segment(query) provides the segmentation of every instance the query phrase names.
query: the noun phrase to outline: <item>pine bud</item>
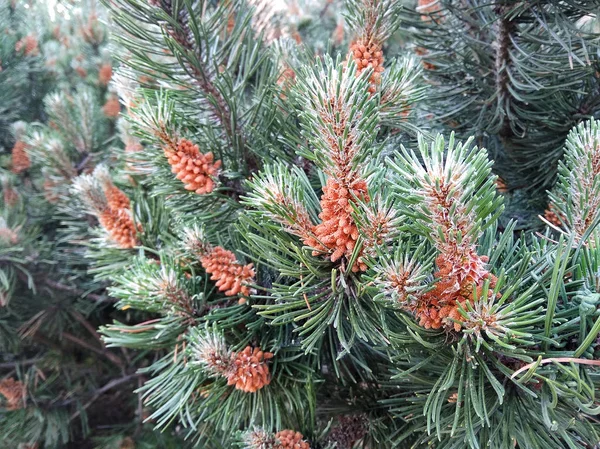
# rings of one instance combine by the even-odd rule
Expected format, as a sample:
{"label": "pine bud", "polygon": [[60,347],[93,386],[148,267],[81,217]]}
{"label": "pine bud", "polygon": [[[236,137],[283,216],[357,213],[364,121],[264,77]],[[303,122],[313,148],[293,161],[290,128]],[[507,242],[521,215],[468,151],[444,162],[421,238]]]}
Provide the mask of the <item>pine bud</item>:
{"label": "pine bud", "polygon": [[112,77],[112,67],[110,63],[105,63],[101,65],[101,66],[98,73],[98,80],[101,85],[106,86],[110,81]]}
{"label": "pine bud", "polygon": [[201,259],[201,263],[206,272],[212,275],[211,280],[217,281],[216,286],[228,296],[234,296],[240,294],[246,296],[250,296],[251,290],[246,283],[253,282],[254,274],[253,263],[243,265],[237,261],[235,254],[221,247],[209,247],[206,254]]}
{"label": "pine bud", "polygon": [[27,146],[22,140],[18,140],[15,144],[12,150],[12,165],[11,172],[18,174],[30,168],[31,162],[29,157],[26,151]]}
{"label": "pine bud", "polygon": [[235,388],[242,391],[252,393],[257,391],[269,384],[271,380],[267,361],[273,357],[272,353],[262,351],[258,348],[254,348],[247,346],[242,352],[235,354],[233,361],[234,368],[231,372],[227,374],[228,385],[235,385]]}
{"label": "pine bud", "polygon": [[5,404],[4,407],[8,410],[14,410],[24,408],[24,398],[26,394],[26,387],[21,381],[16,381],[12,378],[8,378],[0,381],[0,395],[4,396],[5,400]]}
{"label": "pine bud", "polygon": [[310,446],[307,442],[303,440],[303,436],[301,433],[290,430],[285,430],[278,432],[275,436],[277,442],[274,449],[310,449]]}
{"label": "pine bud", "polygon": [[15,51],[19,52],[23,51],[26,56],[38,56],[39,52],[38,41],[36,37],[32,35],[27,35],[18,41],[15,45]]}
{"label": "pine bud", "polygon": [[172,172],[184,183],[186,189],[201,194],[209,193],[213,191],[215,184],[214,179],[218,174],[218,170],[221,165],[221,161],[215,161],[212,152],[204,154],[200,152],[198,146],[186,139],[180,139],[175,149],[170,145],[165,146],[164,151],[172,168]]}
{"label": "pine bud", "polygon": [[121,110],[120,106],[120,102],[116,96],[111,96],[107,101],[102,108],[103,112],[106,117],[113,118],[119,116]]}
{"label": "pine bud", "polygon": [[[368,201],[367,186],[364,180],[358,179],[351,183],[347,188],[339,181],[330,176],[324,188],[321,203],[322,211],[319,216],[323,222],[314,227],[315,238],[312,237],[305,239],[305,243],[315,249],[312,255],[317,255],[323,252],[331,252],[330,258],[333,263],[343,257],[350,258],[359,236],[358,228],[352,216],[353,209],[350,203],[356,197],[363,200]],[[366,271],[366,266],[359,256],[352,269],[353,272]]]}

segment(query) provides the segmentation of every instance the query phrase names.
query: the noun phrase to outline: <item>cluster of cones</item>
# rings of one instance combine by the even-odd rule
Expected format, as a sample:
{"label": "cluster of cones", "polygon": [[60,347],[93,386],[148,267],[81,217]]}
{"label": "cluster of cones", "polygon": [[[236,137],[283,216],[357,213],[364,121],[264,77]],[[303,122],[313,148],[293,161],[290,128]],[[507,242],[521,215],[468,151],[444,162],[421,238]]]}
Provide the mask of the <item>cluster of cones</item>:
{"label": "cluster of cones", "polygon": [[290,430],[284,430],[279,432],[275,434],[276,443],[273,449],[310,449],[310,445],[305,441],[303,440],[303,436],[301,433]]}
{"label": "cluster of cones", "polygon": [[38,41],[36,37],[32,35],[27,35],[18,41],[15,46],[15,51],[19,52],[23,51],[26,56],[38,56],[39,52]]}
{"label": "cluster of cones", "polygon": [[468,260],[463,260],[460,264],[443,254],[437,257],[436,262],[438,269],[434,276],[440,279],[432,289],[421,296],[413,312],[419,321],[420,325],[427,329],[452,328],[458,333],[465,323],[458,307],[465,308],[467,302],[473,302],[474,292],[478,298],[482,296],[482,289],[485,281],[489,279],[489,287],[491,291],[496,285],[496,277],[487,271],[484,266],[488,259],[484,256],[479,256],[473,252],[468,255]]}
{"label": "cluster of cones", "polygon": [[[202,266],[211,276],[211,280],[216,281],[216,286],[228,296],[235,296],[239,294],[246,296],[251,295],[251,289],[247,284],[252,282],[255,274],[252,263],[244,265],[238,262],[234,253],[219,246],[214,247],[209,247],[205,253],[200,259]],[[239,303],[244,303],[245,299],[241,298]]]}
{"label": "cluster of cones", "polygon": [[135,226],[132,216],[130,201],[126,194],[121,190],[115,186],[107,172],[96,170],[96,175],[100,182],[107,204],[98,211],[98,219],[102,227],[107,231],[110,236],[120,247],[125,249],[134,247],[137,243],[137,231],[142,229]]}
{"label": "cluster of cones", "polygon": [[199,359],[207,366],[210,371],[227,379],[227,385],[233,385],[235,388],[244,392],[253,393],[270,384],[271,378],[267,361],[274,357],[272,353],[264,352],[259,348],[255,348],[248,346],[238,353],[229,351],[225,346],[221,347],[216,347],[210,342],[198,353]]}
{"label": "cluster of cones", "polygon": [[26,151],[27,145],[22,140],[17,140],[13,148],[11,153],[12,163],[11,171],[17,174],[21,173],[30,168],[31,164],[31,161]]}
{"label": "cluster of cones", "polygon": [[114,118],[118,117],[121,111],[121,108],[119,100],[116,96],[111,96],[102,107],[102,110],[105,116],[109,118]]}
{"label": "cluster of cones", "polygon": [[369,80],[370,81],[369,92],[373,94],[377,91],[377,87],[381,82],[381,75],[384,70],[384,59],[381,44],[378,43],[370,39],[359,38],[357,41],[351,44],[350,49],[351,54],[357,66],[358,73],[370,68],[373,70]]}
{"label": "cluster of cones", "polygon": [[246,442],[248,449],[310,449],[309,443],[305,441],[303,435],[299,432],[291,430],[283,430],[274,434],[261,429],[259,429],[248,433],[246,437]]}
{"label": "cluster of cones", "polygon": [[7,378],[0,381],[0,395],[4,396],[5,400],[4,408],[8,410],[16,410],[24,407],[24,398],[26,394],[26,386],[22,382],[14,380],[13,378]]}
{"label": "cluster of cones", "polygon": [[214,178],[216,178],[222,161],[214,161],[214,156],[212,152],[204,154],[200,152],[198,146],[186,139],[180,139],[176,146],[171,144],[164,147],[164,152],[172,169],[177,178],[183,182],[186,190],[193,191],[198,194],[206,194],[212,192],[215,186]]}
{"label": "cluster of cones", "polygon": [[[321,202],[322,212],[318,215],[322,222],[313,228],[314,237],[308,238],[303,242],[314,249],[313,256],[326,252],[331,254],[330,258],[333,263],[343,257],[350,259],[359,236],[358,228],[352,215],[353,209],[351,202],[356,198],[368,201],[367,186],[365,181],[359,178],[351,182],[343,183],[333,177],[329,177],[323,191]],[[350,269],[354,272],[365,271],[366,267],[360,256]]]}
{"label": "cluster of cones", "polygon": [[256,392],[270,383],[271,379],[267,361],[273,357],[272,353],[262,351],[258,348],[254,348],[247,346],[241,353],[233,353],[232,358],[232,362],[225,375],[228,381],[227,385],[234,385],[236,389],[250,393]]}

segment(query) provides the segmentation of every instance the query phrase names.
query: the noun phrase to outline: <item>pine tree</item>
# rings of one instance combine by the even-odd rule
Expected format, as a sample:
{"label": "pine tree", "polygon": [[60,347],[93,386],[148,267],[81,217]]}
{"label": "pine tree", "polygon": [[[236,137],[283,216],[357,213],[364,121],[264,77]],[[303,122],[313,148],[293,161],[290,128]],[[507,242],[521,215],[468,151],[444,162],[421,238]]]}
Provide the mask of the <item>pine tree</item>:
{"label": "pine tree", "polygon": [[487,148],[495,162],[494,171],[502,178],[509,208],[507,216],[520,222],[520,226],[527,229],[540,224],[536,217],[545,205],[544,191],[553,184],[567,135],[572,127],[591,117],[597,117],[599,96],[599,75],[598,56],[600,36],[597,24],[598,1],[534,1],[524,2],[479,0],[473,1],[433,0],[419,0],[416,10],[404,10],[402,19],[414,51],[421,58],[426,82],[430,84],[427,109],[439,130],[444,131],[454,130],[462,140],[474,135],[480,146]]}
{"label": "pine tree", "polygon": [[[107,0],[115,25],[115,50],[121,65],[112,77],[126,119],[118,124],[125,148],[61,186],[59,210],[65,241],[83,243],[70,251],[95,286],[108,285],[107,295],[116,300],[113,322],[98,329],[106,346],[137,355],[140,368],[110,382],[138,380],[145,420],[158,431],[185,437],[185,445],[207,448],[238,447],[247,449],[458,448],[594,448],[600,441],[596,392],[599,382],[600,294],[598,232],[600,193],[600,128],[593,118],[568,131],[579,121],[597,114],[594,102],[583,116],[543,92],[529,100],[531,109],[492,94],[455,90],[454,70],[472,53],[488,61],[492,27],[509,27],[504,39],[539,64],[532,85],[550,77],[540,52],[557,66],[547,92],[580,99],[595,92],[593,68],[599,55],[588,50],[589,65],[581,54],[596,44],[589,24],[568,22],[592,14],[591,2],[522,2],[517,5],[442,1],[420,2],[418,9],[393,0],[293,1],[285,9],[262,0]],[[554,215],[541,232],[503,217],[505,201],[492,170],[497,155],[516,172],[541,162],[548,171],[564,150],[556,183],[549,194]],[[2,385],[7,409],[17,407],[30,389],[14,380]],[[538,144],[524,161],[511,161],[508,143],[522,145],[526,141]],[[128,447],[143,443],[143,434],[120,435],[100,442]],[[515,134],[531,126],[535,135],[501,141],[501,121]],[[505,62],[490,66],[508,76],[503,87],[517,97]],[[476,106],[491,97],[498,101],[497,116]],[[444,30],[458,35],[454,52],[440,53],[449,42]],[[586,34],[569,48],[556,45],[581,31]],[[416,46],[427,53],[423,65],[409,52]],[[509,37],[515,29],[528,45]],[[475,82],[487,86],[488,79],[478,73]],[[574,57],[573,72],[562,63]]]}

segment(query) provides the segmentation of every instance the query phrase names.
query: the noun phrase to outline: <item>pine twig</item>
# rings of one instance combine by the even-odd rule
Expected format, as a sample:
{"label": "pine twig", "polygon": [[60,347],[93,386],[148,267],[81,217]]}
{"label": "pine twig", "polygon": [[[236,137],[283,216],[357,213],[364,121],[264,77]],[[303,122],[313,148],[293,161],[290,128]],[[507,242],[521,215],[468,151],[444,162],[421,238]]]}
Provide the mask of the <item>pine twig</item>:
{"label": "pine twig", "polygon": [[95,391],[95,392],[88,402],[71,415],[70,419],[71,421],[78,417],[81,413],[81,412],[85,410],[103,394],[113,388],[124,383],[126,383],[135,378],[141,375],[137,373],[133,373],[135,374],[130,374],[118,379],[114,379],[109,382],[105,385],[99,389]]}

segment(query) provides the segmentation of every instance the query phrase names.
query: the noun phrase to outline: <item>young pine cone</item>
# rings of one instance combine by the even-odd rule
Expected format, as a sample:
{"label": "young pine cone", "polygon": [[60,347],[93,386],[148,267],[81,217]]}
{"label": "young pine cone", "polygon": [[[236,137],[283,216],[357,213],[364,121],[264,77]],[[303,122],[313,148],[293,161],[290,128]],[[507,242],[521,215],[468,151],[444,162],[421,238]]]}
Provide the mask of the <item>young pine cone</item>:
{"label": "young pine cone", "polygon": [[279,432],[275,436],[277,442],[275,446],[276,449],[310,449],[310,445],[305,441],[303,441],[303,436],[300,432],[295,432],[292,430],[284,430]]}
{"label": "young pine cone", "polygon": [[29,157],[26,151],[26,144],[22,141],[18,140],[15,144],[12,150],[12,172],[18,174],[30,168],[31,162]]}
{"label": "young pine cone", "polygon": [[25,394],[26,390],[26,386],[20,381],[16,381],[12,378],[7,378],[0,381],[0,395],[4,396],[6,402],[4,407],[8,410],[14,410],[19,409],[24,407],[23,398]]}
{"label": "young pine cone", "polygon": [[137,244],[137,239],[136,237],[137,231],[129,210],[127,209],[113,209],[109,207],[103,211],[98,215],[98,219],[102,227],[108,232],[110,236],[120,247],[125,249],[132,248]]}
{"label": "young pine cone", "polygon": [[240,294],[247,296],[251,295],[251,289],[245,284],[252,281],[254,277],[254,273],[253,264],[242,265],[237,260],[235,256],[232,252],[218,246],[211,249],[205,256],[201,258],[201,263],[206,272],[212,275],[211,280],[217,281],[216,286],[228,296],[233,296]]}
{"label": "young pine cone", "polygon": [[271,380],[267,361],[273,357],[272,353],[262,351],[258,348],[253,348],[248,346],[241,352],[236,354],[233,363],[233,368],[231,372],[227,374],[228,385],[235,385],[235,388],[245,392],[255,392],[269,384]]}
{"label": "young pine cone", "polygon": [[176,150],[165,148],[165,154],[172,169],[177,178],[183,182],[186,190],[193,191],[198,194],[206,194],[213,191],[215,184],[213,179],[217,176],[221,161],[215,161],[212,152],[204,154],[200,152],[198,146],[186,139],[182,139],[178,142]]}
{"label": "young pine cone", "polygon": [[381,81],[381,73],[385,70],[383,65],[384,59],[381,45],[371,41],[365,42],[358,40],[350,46],[351,55],[356,63],[359,73],[368,68],[372,68],[373,71],[369,80],[371,84],[369,88],[369,93],[375,93],[377,86]]}

